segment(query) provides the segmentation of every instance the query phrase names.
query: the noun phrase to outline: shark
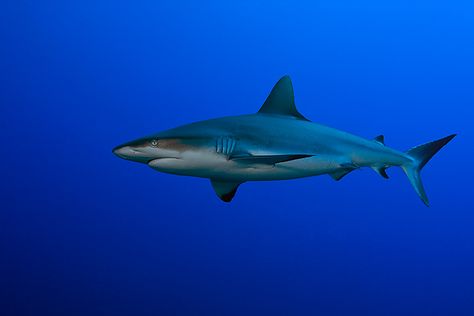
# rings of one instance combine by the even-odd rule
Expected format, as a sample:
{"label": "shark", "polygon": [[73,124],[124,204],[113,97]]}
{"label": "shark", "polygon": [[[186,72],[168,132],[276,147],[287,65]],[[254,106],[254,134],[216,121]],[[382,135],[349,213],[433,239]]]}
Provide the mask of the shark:
{"label": "shark", "polygon": [[372,169],[384,178],[388,178],[387,167],[402,167],[415,191],[424,204],[430,206],[420,175],[421,170],[438,151],[457,135],[455,134],[414,147],[404,152],[386,146],[383,134],[371,139],[367,139],[333,128],[310,121],[298,111],[295,102],[292,82],[289,76],[283,76],[275,85],[257,113],[224,117],[195,122],[160,132],[125,143],[114,148],[113,153],[120,158],[144,164],[158,171],[177,175],[198,177],[209,179],[217,196],[224,202],[232,201],[240,185],[249,181],[285,180],[326,174],[338,181],[356,169],[367,167]]}

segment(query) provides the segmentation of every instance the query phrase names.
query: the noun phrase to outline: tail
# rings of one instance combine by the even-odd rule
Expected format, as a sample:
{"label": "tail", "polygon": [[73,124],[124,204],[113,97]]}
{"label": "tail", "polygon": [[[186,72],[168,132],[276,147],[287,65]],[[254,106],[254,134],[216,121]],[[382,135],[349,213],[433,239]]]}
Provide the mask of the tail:
{"label": "tail", "polygon": [[409,157],[413,159],[413,161],[407,164],[402,166],[403,169],[410,181],[416,192],[426,206],[429,206],[429,202],[426,194],[421,180],[420,173],[422,169],[431,158],[443,147],[451,140],[457,135],[453,134],[444,138],[415,147],[406,152]]}

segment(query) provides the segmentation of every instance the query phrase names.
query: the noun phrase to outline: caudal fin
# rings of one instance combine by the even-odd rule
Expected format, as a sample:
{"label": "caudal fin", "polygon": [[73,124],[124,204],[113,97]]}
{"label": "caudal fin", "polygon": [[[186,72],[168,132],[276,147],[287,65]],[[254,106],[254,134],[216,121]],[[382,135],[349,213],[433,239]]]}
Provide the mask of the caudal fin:
{"label": "caudal fin", "polygon": [[402,167],[409,179],[416,192],[421,199],[425,205],[429,206],[429,202],[421,180],[420,173],[422,169],[431,158],[443,147],[451,140],[457,135],[453,134],[444,138],[415,147],[406,152],[409,157],[411,157],[413,161],[403,166]]}

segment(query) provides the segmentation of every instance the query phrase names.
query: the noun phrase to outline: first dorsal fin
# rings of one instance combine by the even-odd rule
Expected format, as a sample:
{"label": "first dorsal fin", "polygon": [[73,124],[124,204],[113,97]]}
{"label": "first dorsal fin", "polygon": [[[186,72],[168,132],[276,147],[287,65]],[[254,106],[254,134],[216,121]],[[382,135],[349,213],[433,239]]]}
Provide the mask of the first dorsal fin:
{"label": "first dorsal fin", "polygon": [[258,113],[271,114],[285,115],[294,117],[299,119],[308,120],[297,111],[294,100],[294,95],[292,83],[290,77],[286,75],[281,78],[275,85],[264,103],[258,112]]}

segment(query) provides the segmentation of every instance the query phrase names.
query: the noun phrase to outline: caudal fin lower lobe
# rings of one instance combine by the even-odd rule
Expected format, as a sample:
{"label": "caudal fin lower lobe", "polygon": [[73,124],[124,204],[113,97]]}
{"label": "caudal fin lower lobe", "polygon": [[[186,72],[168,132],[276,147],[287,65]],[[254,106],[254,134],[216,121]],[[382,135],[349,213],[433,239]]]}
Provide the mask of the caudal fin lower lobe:
{"label": "caudal fin lower lobe", "polygon": [[418,195],[424,203],[425,205],[429,206],[429,202],[421,180],[420,173],[422,169],[433,156],[443,147],[457,135],[454,134],[438,140],[414,147],[405,153],[414,160],[413,161],[403,166],[402,167],[408,178],[415,190]]}

